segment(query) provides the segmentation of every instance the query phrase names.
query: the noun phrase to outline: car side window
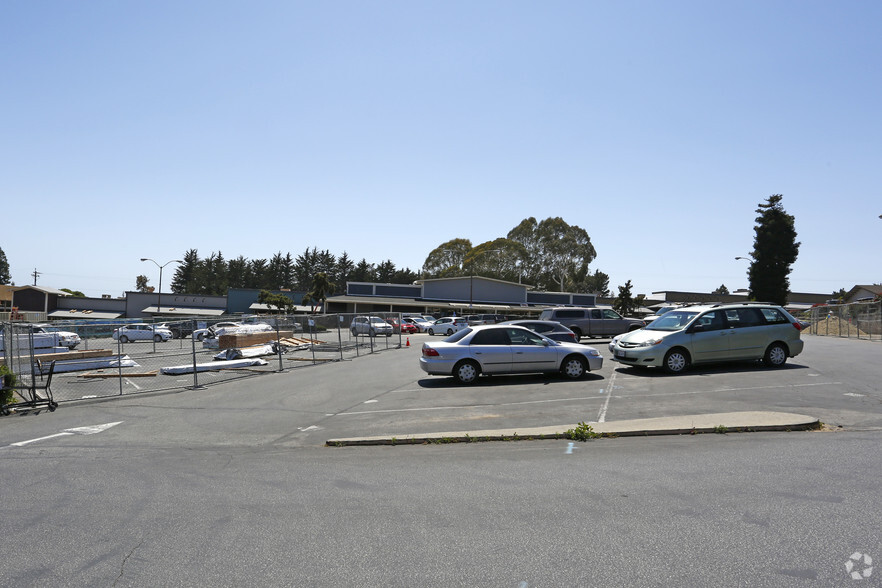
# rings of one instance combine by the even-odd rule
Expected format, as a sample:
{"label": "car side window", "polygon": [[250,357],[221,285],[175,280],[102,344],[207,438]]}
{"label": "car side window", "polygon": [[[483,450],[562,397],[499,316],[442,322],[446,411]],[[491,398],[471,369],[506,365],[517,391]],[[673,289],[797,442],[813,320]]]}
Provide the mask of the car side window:
{"label": "car side window", "polygon": [[606,309],[604,309],[603,314],[605,319],[613,319],[617,320],[623,318],[618,313],[612,310]]}
{"label": "car side window", "polygon": [[602,314],[600,310],[598,309],[592,309],[590,318],[593,319],[602,319]]}
{"label": "car side window", "polygon": [[772,308],[762,308],[760,310],[762,314],[765,319],[766,323],[771,324],[778,324],[785,323],[789,322],[785,316],[780,312],[776,309]]}
{"label": "car side window", "polygon": [[509,345],[509,339],[507,330],[503,329],[490,329],[477,332],[470,342],[471,345]]}
{"label": "car side window", "polygon": [[704,325],[704,330],[707,331],[721,330],[726,328],[726,324],[724,318],[724,314],[719,311],[711,311],[702,315],[699,319],[700,324]]}
{"label": "car side window", "polygon": [[508,335],[512,345],[543,345],[544,343],[543,339],[538,335],[521,329],[508,329]]}
{"label": "car side window", "polygon": [[735,310],[738,317],[738,324],[735,326],[746,327],[750,327],[764,324],[765,320],[759,310],[755,308],[744,308]]}

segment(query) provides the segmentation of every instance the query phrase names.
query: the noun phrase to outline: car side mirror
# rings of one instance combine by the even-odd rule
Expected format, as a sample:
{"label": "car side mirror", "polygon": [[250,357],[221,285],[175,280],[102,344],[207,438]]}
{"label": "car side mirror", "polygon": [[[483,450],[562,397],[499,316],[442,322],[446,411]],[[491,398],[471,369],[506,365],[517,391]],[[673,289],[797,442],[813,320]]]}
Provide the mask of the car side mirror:
{"label": "car side mirror", "polygon": [[704,331],[706,326],[702,323],[696,323],[689,328],[689,332],[691,333]]}

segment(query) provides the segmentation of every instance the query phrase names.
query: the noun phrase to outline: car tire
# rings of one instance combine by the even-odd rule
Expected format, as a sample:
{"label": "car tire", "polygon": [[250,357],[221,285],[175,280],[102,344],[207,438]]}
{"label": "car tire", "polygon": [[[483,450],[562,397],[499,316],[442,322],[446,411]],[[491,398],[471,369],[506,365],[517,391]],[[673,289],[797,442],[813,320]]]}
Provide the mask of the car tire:
{"label": "car tire", "polygon": [[376,332],[372,327],[369,331],[369,336],[372,338],[376,336]]}
{"label": "car tire", "polygon": [[688,353],[683,348],[675,348],[668,351],[665,356],[663,364],[665,371],[671,374],[678,374],[683,372],[689,365],[690,361]]}
{"label": "car tire", "polygon": [[430,336],[434,336],[434,330],[431,328],[428,329],[428,333]]}
{"label": "car tire", "polygon": [[788,356],[788,350],[784,344],[776,342],[770,345],[765,352],[763,359],[763,363],[768,367],[780,367],[784,365]]}
{"label": "car tire", "polygon": [[588,371],[587,361],[584,358],[574,355],[565,358],[561,366],[561,373],[569,379],[577,380],[583,377]]}
{"label": "car tire", "polygon": [[391,337],[392,335],[392,333],[386,333],[386,337]]}
{"label": "car tire", "polygon": [[582,336],[582,334],[581,330],[577,327],[572,327],[571,329],[573,332],[576,338],[576,343],[577,341],[578,343]]}
{"label": "car tire", "polygon": [[161,335],[157,334],[153,337],[154,342],[159,343],[163,341],[163,339]]}
{"label": "car tire", "polygon": [[126,335],[123,335],[119,336],[119,342],[124,344],[129,342],[129,340],[127,336]]}
{"label": "car tire", "polygon": [[204,338],[204,334],[202,333],[200,333],[196,335],[196,339],[198,342],[202,342]]}
{"label": "car tire", "polygon": [[478,363],[472,360],[463,360],[455,365],[453,371],[453,375],[455,379],[459,384],[466,385],[473,384],[477,379],[480,374],[480,367]]}

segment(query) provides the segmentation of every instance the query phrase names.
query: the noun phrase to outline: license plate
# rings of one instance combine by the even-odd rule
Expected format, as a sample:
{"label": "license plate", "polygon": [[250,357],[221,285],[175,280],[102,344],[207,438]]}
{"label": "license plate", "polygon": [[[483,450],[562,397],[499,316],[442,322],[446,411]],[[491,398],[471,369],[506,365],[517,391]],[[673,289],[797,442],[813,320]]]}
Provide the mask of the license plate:
{"label": "license plate", "polygon": [[627,358],[627,354],[625,352],[619,351],[615,351],[614,353],[614,357],[618,358],[623,359]]}

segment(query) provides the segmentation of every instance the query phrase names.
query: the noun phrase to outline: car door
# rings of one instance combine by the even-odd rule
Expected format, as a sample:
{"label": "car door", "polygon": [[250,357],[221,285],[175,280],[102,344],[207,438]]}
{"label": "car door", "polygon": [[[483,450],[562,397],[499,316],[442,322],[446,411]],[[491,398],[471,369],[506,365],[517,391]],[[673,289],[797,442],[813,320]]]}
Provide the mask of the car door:
{"label": "car door", "polygon": [[601,333],[605,336],[613,336],[627,331],[626,320],[618,313],[610,309],[603,309],[603,320],[601,324]]}
{"label": "car door", "polygon": [[537,334],[525,329],[508,328],[508,337],[511,343],[512,359],[512,372],[542,372],[555,371],[559,368],[557,347],[549,344],[542,337]]}
{"label": "car door", "polygon": [[[729,340],[730,332],[723,311],[719,310],[705,312],[699,316],[689,329],[694,329],[691,333],[691,350],[692,358],[694,363],[727,359],[729,355]],[[696,324],[701,326],[696,328]]]}
{"label": "car door", "polygon": [[470,355],[479,362],[483,373],[510,373],[512,365],[512,352],[506,329],[489,329],[476,332],[469,344]]}
{"label": "car door", "polygon": [[762,313],[756,308],[746,307],[744,308],[730,309],[725,311],[726,316],[730,331],[729,341],[730,355],[731,359],[747,359],[760,358],[764,355],[768,340],[768,333]]}

